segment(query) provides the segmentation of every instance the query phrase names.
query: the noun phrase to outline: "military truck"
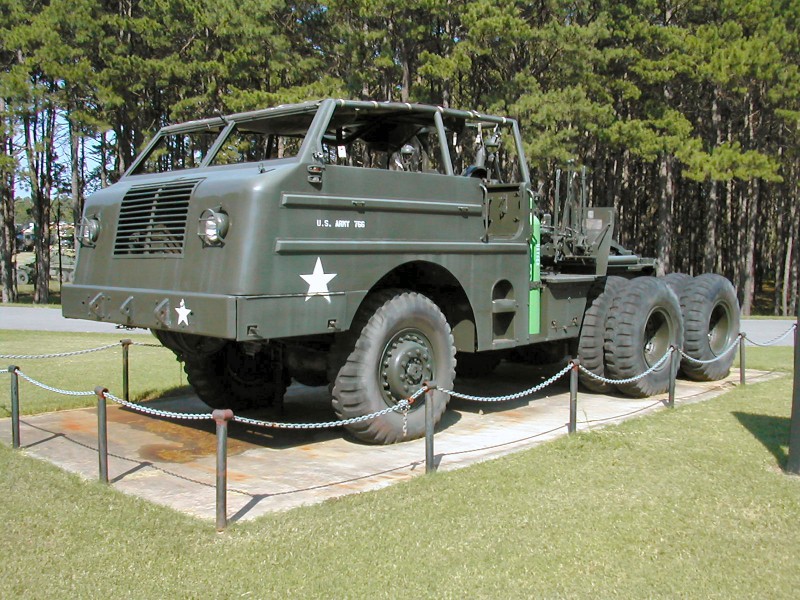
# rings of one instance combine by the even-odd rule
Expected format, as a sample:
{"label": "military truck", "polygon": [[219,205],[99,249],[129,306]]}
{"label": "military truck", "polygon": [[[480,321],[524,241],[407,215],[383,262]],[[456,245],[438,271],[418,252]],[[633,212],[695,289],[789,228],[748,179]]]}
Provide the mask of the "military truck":
{"label": "military truck", "polygon": [[[73,285],[63,286],[63,315],[147,328],[183,362],[191,386],[208,405],[242,410],[279,401],[292,379],[309,386],[330,385],[334,412],[342,419],[366,415],[397,404],[429,382],[450,390],[456,378],[487,374],[504,358],[538,361],[572,351],[591,372],[619,380],[647,371],[675,343],[697,359],[709,360],[722,352],[738,334],[739,310],[732,284],[717,275],[655,277],[656,263],[621,247],[613,238],[615,214],[612,208],[589,206],[579,172],[561,174],[552,208],[533,188],[517,121],[510,118],[434,106],[325,99],[163,127],[118,182],[88,198],[79,232],[80,247]],[[416,401],[407,416],[394,412],[347,427],[356,438],[375,443],[391,443],[424,435],[424,402],[431,401],[438,422],[450,397],[439,390]],[[667,388],[669,368],[664,364],[645,378],[616,386],[620,392],[644,397]],[[732,356],[711,365],[684,363],[685,374],[701,380],[723,377],[731,365]],[[608,384],[584,375],[584,384],[596,390],[610,389]]]}

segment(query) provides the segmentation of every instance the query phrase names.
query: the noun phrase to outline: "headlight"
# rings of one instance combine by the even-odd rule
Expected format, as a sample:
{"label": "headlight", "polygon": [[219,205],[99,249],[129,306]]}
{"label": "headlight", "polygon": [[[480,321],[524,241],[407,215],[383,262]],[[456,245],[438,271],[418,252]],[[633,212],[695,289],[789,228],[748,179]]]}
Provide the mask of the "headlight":
{"label": "headlight", "polygon": [[101,226],[99,219],[95,216],[90,216],[88,217],[83,217],[80,224],[79,233],[79,243],[84,247],[95,247],[100,232]]}
{"label": "headlight", "polygon": [[205,245],[214,246],[221,246],[228,231],[229,223],[229,219],[227,214],[219,209],[208,209],[204,210],[200,217],[198,227],[198,235]]}

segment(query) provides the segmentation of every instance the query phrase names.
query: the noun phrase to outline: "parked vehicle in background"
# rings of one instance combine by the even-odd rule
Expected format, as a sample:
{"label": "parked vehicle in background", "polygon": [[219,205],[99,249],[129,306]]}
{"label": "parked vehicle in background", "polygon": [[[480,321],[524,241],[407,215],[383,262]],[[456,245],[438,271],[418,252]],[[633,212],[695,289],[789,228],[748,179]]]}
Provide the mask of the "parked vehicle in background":
{"label": "parked vehicle in background", "polygon": [[[68,283],[73,282],[76,258],[76,252],[72,249],[55,247],[51,250],[50,257],[50,262],[49,279]],[[18,262],[16,266],[16,280],[18,284],[25,285],[33,283],[35,274],[35,265],[33,262],[21,263]]]}

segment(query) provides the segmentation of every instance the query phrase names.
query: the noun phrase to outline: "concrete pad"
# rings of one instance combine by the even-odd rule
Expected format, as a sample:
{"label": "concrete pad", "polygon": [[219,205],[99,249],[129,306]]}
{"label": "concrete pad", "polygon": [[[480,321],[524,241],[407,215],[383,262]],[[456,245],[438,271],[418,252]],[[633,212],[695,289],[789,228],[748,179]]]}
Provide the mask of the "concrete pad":
{"label": "concrete pad", "polygon": [[[425,473],[425,439],[388,446],[370,446],[352,440],[340,428],[323,430],[284,430],[259,428],[231,422],[229,430],[228,463],[228,515],[231,520],[250,519],[269,512],[284,510],[352,493],[381,488]],[[109,478],[116,489],[202,518],[215,519],[216,439],[214,421],[167,420],[141,414],[109,403],[108,416]],[[527,399],[493,404],[452,400],[435,436],[435,454],[439,470],[447,471],[514,452],[566,434],[569,417],[568,375],[552,386]],[[81,409],[23,417],[21,424],[21,444],[25,453],[48,461],[91,480],[98,477],[96,409]],[[666,395],[641,400],[580,392],[578,396],[578,431],[598,427],[665,407]],[[311,388],[295,384],[289,388],[282,416],[273,408],[243,414],[258,419],[307,423],[333,420],[328,388]],[[457,391],[477,395],[493,396],[517,392],[543,381],[558,369],[503,363],[492,377],[460,383]],[[727,379],[709,384],[678,380],[675,403],[682,404],[713,398],[734,386],[740,379],[735,369]],[[193,395],[150,401],[148,407],[184,413],[208,413],[208,407]],[[11,445],[10,419],[0,420],[0,441]],[[773,378],[776,374],[747,370],[747,381],[752,383]]]}

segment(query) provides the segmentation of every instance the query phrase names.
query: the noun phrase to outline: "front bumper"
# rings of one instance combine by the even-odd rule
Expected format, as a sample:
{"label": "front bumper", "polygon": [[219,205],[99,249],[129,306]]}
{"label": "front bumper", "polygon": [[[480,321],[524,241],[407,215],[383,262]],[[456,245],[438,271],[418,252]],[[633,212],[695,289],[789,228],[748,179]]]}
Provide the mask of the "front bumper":
{"label": "front bumper", "polygon": [[62,287],[62,312],[65,317],[117,323],[125,326],[167,330],[230,339],[236,339],[236,297],[194,293],[178,293],[162,290],[116,288],[73,284]]}
{"label": "front bumper", "polygon": [[149,328],[242,341],[254,341],[332,332],[344,329],[349,294],[334,293],[324,297],[309,298],[303,295],[267,296],[238,296],[145,289],[118,288],[73,284],[62,287],[62,312],[65,317],[115,323],[131,327]]}

